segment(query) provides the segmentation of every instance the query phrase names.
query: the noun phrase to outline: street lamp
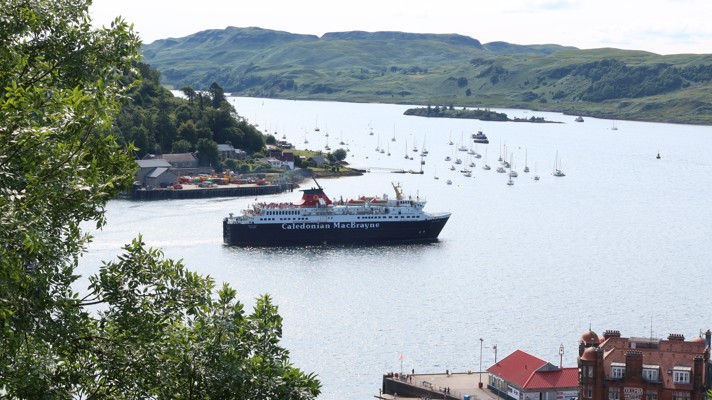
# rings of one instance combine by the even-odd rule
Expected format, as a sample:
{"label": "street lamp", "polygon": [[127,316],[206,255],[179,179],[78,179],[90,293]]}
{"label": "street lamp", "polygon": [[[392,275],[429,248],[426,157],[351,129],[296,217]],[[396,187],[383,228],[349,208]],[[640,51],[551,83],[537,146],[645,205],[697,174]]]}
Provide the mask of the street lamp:
{"label": "street lamp", "polygon": [[560,370],[562,367],[562,363],[564,351],[564,347],[562,342],[559,349],[560,361]]}
{"label": "street lamp", "polygon": [[482,352],[483,340],[484,339],[480,338],[480,358],[479,377],[479,388],[481,388],[483,387],[482,380]]}

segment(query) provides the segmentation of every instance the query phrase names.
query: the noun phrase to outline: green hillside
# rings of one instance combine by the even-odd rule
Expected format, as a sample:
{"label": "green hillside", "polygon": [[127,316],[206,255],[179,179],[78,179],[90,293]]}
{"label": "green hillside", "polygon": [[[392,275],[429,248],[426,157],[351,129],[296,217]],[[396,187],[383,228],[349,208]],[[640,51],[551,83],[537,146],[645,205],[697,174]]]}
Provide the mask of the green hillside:
{"label": "green hillside", "polygon": [[658,55],[654,53],[607,48],[586,50],[556,45],[519,45],[502,42],[482,44],[477,39],[455,34],[426,34],[395,32],[330,32],[320,37],[254,28],[229,28],[222,30],[207,30],[183,38],[159,40],[142,46],[144,61],[162,73],[162,84],[178,89],[187,86],[203,91],[216,81],[225,91],[236,95],[274,98],[486,107],[504,107],[556,111],[572,114],[612,118],[712,125],[712,55]]}

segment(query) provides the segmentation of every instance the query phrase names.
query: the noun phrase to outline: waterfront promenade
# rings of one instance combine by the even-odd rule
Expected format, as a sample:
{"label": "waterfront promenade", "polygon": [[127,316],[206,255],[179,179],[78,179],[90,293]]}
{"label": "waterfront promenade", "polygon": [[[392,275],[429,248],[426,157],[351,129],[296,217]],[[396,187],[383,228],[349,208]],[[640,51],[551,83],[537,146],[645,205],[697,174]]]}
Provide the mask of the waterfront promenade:
{"label": "waterfront promenade", "polygon": [[[429,399],[446,399],[494,400],[498,399],[497,394],[487,389],[488,374],[484,372],[460,373],[453,373],[446,371],[445,373],[433,374],[387,374],[383,376],[383,384],[379,393],[373,396],[378,399],[388,400],[395,399],[405,400],[412,399],[416,400]],[[481,381],[483,388],[478,388]]]}

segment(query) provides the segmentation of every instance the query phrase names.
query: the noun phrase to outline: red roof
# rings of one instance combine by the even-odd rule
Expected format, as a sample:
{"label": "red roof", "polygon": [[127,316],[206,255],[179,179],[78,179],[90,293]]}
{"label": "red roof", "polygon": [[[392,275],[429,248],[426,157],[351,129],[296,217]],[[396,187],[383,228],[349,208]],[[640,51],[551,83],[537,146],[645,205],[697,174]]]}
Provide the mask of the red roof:
{"label": "red roof", "polygon": [[520,350],[516,351],[486,370],[491,374],[495,375],[512,384],[522,389],[544,389],[567,388],[574,388],[578,386],[578,371],[577,367],[560,369],[538,358]]}
{"label": "red roof", "polygon": [[517,350],[501,360],[491,367],[486,371],[520,387],[523,388],[534,372],[539,368],[548,363],[521,350]]}
{"label": "red roof", "polygon": [[526,389],[544,389],[567,388],[578,387],[578,367],[572,367],[548,371],[538,371],[534,373],[524,387]]}

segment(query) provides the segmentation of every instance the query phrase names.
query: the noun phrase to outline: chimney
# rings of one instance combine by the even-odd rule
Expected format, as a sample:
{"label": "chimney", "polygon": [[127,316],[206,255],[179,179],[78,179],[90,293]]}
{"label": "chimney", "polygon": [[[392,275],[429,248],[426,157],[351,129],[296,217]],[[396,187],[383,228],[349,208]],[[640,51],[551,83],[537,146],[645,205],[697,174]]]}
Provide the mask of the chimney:
{"label": "chimney", "polygon": [[621,336],[620,331],[616,330],[606,330],[604,333],[604,338],[607,339],[613,337],[615,337],[620,338]]}
{"label": "chimney", "polygon": [[625,374],[626,380],[631,381],[638,380],[642,380],[643,358],[643,353],[639,351],[632,350],[625,353],[626,361],[626,367]]}
{"label": "chimney", "polygon": [[669,334],[668,339],[670,341],[683,341],[685,340],[684,335],[680,334],[671,334],[673,333]]}

